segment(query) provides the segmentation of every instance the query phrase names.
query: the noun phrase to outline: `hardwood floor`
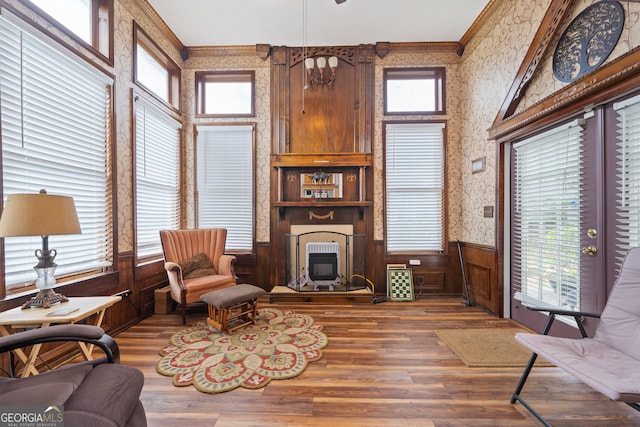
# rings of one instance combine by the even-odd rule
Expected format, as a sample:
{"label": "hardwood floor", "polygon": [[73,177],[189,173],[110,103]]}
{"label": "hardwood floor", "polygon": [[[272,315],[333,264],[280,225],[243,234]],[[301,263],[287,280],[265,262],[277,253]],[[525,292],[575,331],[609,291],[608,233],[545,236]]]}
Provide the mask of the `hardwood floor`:
{"label": "hardwood floor", "polygon": [[[261,303],[311,315],[330,339],[321,360],[310,364],[300,376],[287,380],[275,380],[260,390],[237,389],[226,393],[212,395],[199,392],[192,387],[174,388],[170,379],[155,372],[159,349],[167,344],[170,336],[183,328],[180,315],[155,315],[116,336],[121,352],[121,363],[140,368],[146,376],[142,397],[150,427],[174,426],[257,426],[261,427],[306,426],[354,427],[359,426],[507,426],[512,427],[541,425],[520,404],[510,405],[509,399],[522,372],[522,368],[468,368],[450,351],[434,332],[441,329],[482,328],[512,328],[515,324],[506,319],[497,319],[475,307],[467,307],[460,298],[427,297],[413,302],[387,302],[379,304],[355,304]],[[640,426],[640,413],[621,403],[613,402],[554,367],[534,368],[522,394],[554,426]],[[187,321],[188,325],[206,318],[206,308],[202,306],[191,309]]]}

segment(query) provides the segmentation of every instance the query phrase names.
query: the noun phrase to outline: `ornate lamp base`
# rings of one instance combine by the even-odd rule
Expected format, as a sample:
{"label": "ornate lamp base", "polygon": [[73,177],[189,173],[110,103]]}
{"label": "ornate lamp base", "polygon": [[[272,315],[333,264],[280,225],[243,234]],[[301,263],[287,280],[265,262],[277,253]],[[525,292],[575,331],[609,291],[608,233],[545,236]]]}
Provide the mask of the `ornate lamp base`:
{"label": "ornate lamp base", "polygon": [[61,294],[55,292],[51,289],[45,289],[39,291],[32,299],[28,301],[23,304],[22,309],[33,308],[49,308],[53,305],[59,303],[68,301],[68,298]]}

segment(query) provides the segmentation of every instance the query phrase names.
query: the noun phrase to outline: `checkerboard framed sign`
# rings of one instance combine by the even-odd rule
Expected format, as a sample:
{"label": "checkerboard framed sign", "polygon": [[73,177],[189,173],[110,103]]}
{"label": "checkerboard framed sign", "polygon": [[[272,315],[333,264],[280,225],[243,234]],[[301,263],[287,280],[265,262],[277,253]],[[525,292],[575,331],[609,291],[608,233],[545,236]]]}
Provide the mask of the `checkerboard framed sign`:
{"label": "checkerboard framed sign", "polygon": [[387,296],[390,301],[415,301],[414,292],[412,270],[403,264],[389,264],[387,267]]}

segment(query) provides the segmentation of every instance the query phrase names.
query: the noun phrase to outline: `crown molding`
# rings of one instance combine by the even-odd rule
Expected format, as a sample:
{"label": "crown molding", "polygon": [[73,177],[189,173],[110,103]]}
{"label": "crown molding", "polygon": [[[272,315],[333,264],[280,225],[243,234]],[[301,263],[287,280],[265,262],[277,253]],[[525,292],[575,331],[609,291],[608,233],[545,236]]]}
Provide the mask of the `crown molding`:
{"label": "crown molding", "polygon": [[461,45],[463,50],[473,38],[480,30],[484,26],[488,20],[498,8],[505,0],[490,0],[478,16],[474,21],[469,28],[463,35],[460,40]]}
{"label": "crown molding", "polygon": [[172,30],[149,3],[147,0],[133,0],[147,16],[155,23],[162,33],[179,52],[183,55],[185,48],[184,44],[182,43]]}

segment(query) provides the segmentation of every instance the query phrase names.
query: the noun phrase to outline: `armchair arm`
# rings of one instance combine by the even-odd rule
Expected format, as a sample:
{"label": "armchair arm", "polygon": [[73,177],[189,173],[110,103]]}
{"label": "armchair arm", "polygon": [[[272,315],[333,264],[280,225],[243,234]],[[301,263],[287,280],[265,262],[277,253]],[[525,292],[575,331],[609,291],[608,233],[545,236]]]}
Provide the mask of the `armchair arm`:
{"label": "armchair arm", "polygon": [[534,306],[527,303],[522,303],[526,308],[533,311],[546,312],[552,313],[556,315],[563,315],[575,317],[575,316],[584,317],[600,318],[600,315],[595,313],[574,311],[572,310],[566,310],[549,306]]}
{"label": "armchair arm", "polygon": [[570,316],[574,318],[583,338],[587,338],[588,336],[584,327],[583,322],[583,317],[600,318],[600,315],[595,313],[566,310],[549,306],[534,306],[528,303],[522,303],[523,306],[529,310],[541,312],[547,312],[549,316],[543,330],[542,335],[547,335],[555,319],[555,317],[559,315]]}
{"label": "armchair arm", "polygon": [[107,335],[101,327],[91,325],[77,324],[62,324],[49,327],[33,329],[20,332],[8,336],[0,337],[0,353],[6,352],[40,343],[59,342],[68,341],[83,342],[97,346],[103,350],[109,363],[119,363],[120,360],[119,349],[116,342],[111,336]]}
{"label": "armchair arm", "polygon": [[182,278],[182,270],[179,264],[174,262],[165,262],[164,268],[169,272],[171,272],[179,274],[180,278]]}
{"label": "armchair arm", "polygon": [[186,288],[184,287],[183,280],[183,275],[181,266],[177,263],[173,262],[165,262],[164,266],[168,276],[169,281],[171,286],[180,291],[179,293],[186,292]]}
{"label": "armchair arm", "polygon": [[232,278],[237,279],[235,273],[234,264],[235,266],[236,256],[232,255],[223,254],[219,259],[219,269],[218,273],[222,275],[234,277]]}

